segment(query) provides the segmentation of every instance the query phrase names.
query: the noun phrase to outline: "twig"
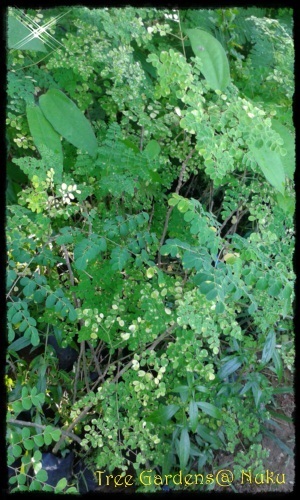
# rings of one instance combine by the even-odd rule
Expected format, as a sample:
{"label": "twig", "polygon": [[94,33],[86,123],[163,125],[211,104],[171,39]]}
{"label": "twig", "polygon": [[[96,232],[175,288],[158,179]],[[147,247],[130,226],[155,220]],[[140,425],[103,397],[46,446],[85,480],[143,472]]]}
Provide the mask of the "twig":
{"label": "twig", "polygon": [[88,378],[86,362],[85,347],[85,341],[82,342],[83,348],[83,355],[82,353],[83,366],[84,378],[87,391],[90,392],[90,390]]}
{"label": "twig", "polygon": [[231,226],[224,236],[224,239],[228,234],[232,233],[233,234],[236,232],[237,226],[244,215],[249,211],[248,209],[244,209],[242,212],[238,212],[237,210],[237,219],[235,223]]}
{"label": "twig", "polygon": [[83,201],[82,204],[83,211],[86,217],[86,221],[87,221],[89,227],[88,236],[90,237],[93,231],[92,224],[89,218],[88,212],[86,207]]}
{"label": "twig", "polygon": [[[181,169],[177,186],[175,191],[177,195],[178,194],[182,186],[183,181],[183,177],[186,169],[187,163],[192,156],[195,151],[195,148],[193,148],[188,155],[184,161]],[[159,249],[160,249],[164,242],[165,238],[168,228],[169,219],[174,207],[170,206],[167,211],[163,232],[160,241],[159,245]],[[160,268],[161,264],[161,255],[162,254],[158,253],[158,265]]]}
{"label": "twig", "polygon": [[102,375],[100,368],[98,359],[96,355],[96,353],[91,343],[89,342],[88,341],[88,345],[91,351],[94,361],[97,372],[99,376],[103,376]]}
{"label": "twig", "polygon": [[[70,433],[71,430],[80,422],[93,406],[94,402],[87,405],[73,422],[69,425],[67,429],[61,432],[67,435],[66,433]],[[171,326],[152,343],[146,350],[151,350],[153,349],[176,328],[177,324]],[[129,369],[132,364],[132,360],[130,360],[117,374],[111,382],[112,383],[116,383],[121,376]],[[65,438],[63,435],[60,440],[56,444],[52,451],[54,455],[59,449]],[[112,366],[109,361],[106,368],[106,371],[103,376],[107,373],[109,367]],[[96,385],[98,381],[97,380],[93,387],[93,390]],[[99,377],[99,379],[104,377]]]}
{"label": "twig", "polygon": [[210,195],[209,208],[209,212],[212,212],[213,204],[214,206],[213,195],[213,181],[211,181],[210,186],[210,190],[209,197]]}
{"label": "twig", "polygon": [[[64,253],[64,255],[70,278],[70,282],[73,287],[75,286],[74,274],[73,273],[70,262],[68,252],[64,244],[61,247]],[[75,292],[73,292],[72,295],[75,308],[77,308],[81,306],[80,301],[81,300],[77,299]]]}
{"label": "twig", "polygon": [[[92,402],[84,408],[77,418],[70,424],[66,430],[62,431],[61,432],[65,434],[70,432],[83,418],[88,412],[92,407],[94,404],[94,402]],[[57,442],[52,451],[54,455],[55,454],[56,454],[60,447],[63,442],[64,442],[65,438],[63,435],[60,440]]]}
{"label": "twig", "polygon": [[[31,422],[15,419],[11,419],[7,420],[7,423],[15,425],[21,425],[26,427],[30,427],[39,428],[45,430],[48,426]],[[70,433],[67,429],[66,431],[59,429],[63,436],[64,436],[68,437],[74,441],[78,442],[80,445],[81,441],[81,438],[80,438],[71,432]]]}
{"label": "twig", "polygon": [[155,208],[154,199],[152,202],[152,206],[151,213],[149,218],[148,227],[149,232],[151,227],[153,217],[154,215]]}
{"label": "twig", "polygon": [[139,148],[141,152],[143,151],[143,147],[144,135],[144,128],[142,125],[141,130],[140,142],[140,146]]}
{"label": "twig", "polygon": [[80,344],[80,350],[78,358],[76,367],[74,383],[73,396],[73,404],[74,404],[76,400],[77,390],[77,384],[79,376],[80,364],[81,357],[83,356],[84,350],[84,342],[83,340]]}

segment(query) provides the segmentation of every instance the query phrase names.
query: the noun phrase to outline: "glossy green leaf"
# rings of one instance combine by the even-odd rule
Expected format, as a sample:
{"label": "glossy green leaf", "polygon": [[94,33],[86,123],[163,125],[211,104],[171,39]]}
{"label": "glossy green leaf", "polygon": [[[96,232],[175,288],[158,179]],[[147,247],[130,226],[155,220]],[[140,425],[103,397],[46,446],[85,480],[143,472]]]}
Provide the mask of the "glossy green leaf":
{"label": "glossy green leaf", "polygon": [[58,429],[53,429],[51,432],[51,434],[53,441],[57,442],[57,440],[58,442],[61,436],[61,431]]}
{"label": "glossy green leaf", "polygon": [[179,409],[179,405],[172,404],[167,406],[162,406],[153,412],[147,419],[148,420],[154,423],[165,423],[172,418]]}
{"label": "glossy green leaf", "polygon": [[210,87],[214,90],[223,90],[228,86],[230,79],[229,63],[224,49],[220,42],[213,36],[209,32],[196,28],[194,29],[188,29],[186,32],[190,40],[193,52],[202,62],[201,71]]}
{"label": "glossy green leaf", "polygon": [[197,429],[197,433],[204,441],[212,444],[216,449],[220,449],[222,447],[222,443],[218,436],[217,436],[215,432],[211,431],[212,430],[202,424],[198,424]]}
{"label": "glossy green leaf", "polygon": [[61,478],[58,482],[55,488],[55,493],[58,493],[64,490],[64,489],[67,485],[67,479],[65,478]]}
{"label": "glossy green leaf", "polygon": [[275,348],[273,353],[272,358],[277,376],[278,378],[278,380],[280,383],[283,375],[283,365],[281,357],[277,349]]}
{"label": "glossy green leaf", "polygon": [[35,442],[31,439],[25,439],[24,441],[23,439],[23,444],[25,449],[30,451],[31,450],[35,447]]}
{"label": "glossy green leaf", "polygon": [[213,417],[214,418],[220,419],[222,418],[222,414],[221,410],[214,405],[210,403],[204,402],[197,402],[198,407],[205,413]]}
{"label": "glossy green leaf", "polygon": [[261,362],[264,364],[268,363],[269,361],[273,356],[274,352],[276,348],[276,335],[274,331],[270,331],[268,335],[267,336],[263,349]]}
{"label": "glossy green leaf", "polygon": [[42,457],[42,454],[40,450],[36,450],[34,453],[33,457],[35,462],[36,463],[40,461],[41,461]]}
{"label": "glossy green leaf", "polygon": [[[293,423],[293,419],[284,414],[273,411],[269,409],[268,408],[268,413],[269,411],[270,415],[277,419],[290,423]],[[280,425],[279,428],[280,430]]]}
{"label": "glossy green leaf", "polygon": [[187,386],[178,386],[173,389],[173,392],[178,393],[179,393],[181,400],[184,404],[187,401],[189,393],[189,387]]}
{"label": "glossy green leaf", "polygon": [[[44,444],[44,439],[42,434],[37,434],[33,436],[34,443],[39,447],[42,447]],[[40,460],[40,458],[38,459],[36,459],[36,461]]]}
{"label": "glossy green leaf", "polygon": [[17,458],[21,456],[23,452],[21,446],[20,446],[16,444],[12,446],[12,453],[15,458]]}
{"label": "glossy green leaf", "polygon": [[74,146],[86,152],[91,156],[95,156],[97,151],[97,141],[91,125],[82,112],[73,101],[68,98],[64,93],[56,89],[50,89],[48,92],[40,97],[39,102],[42,111],[55,130]]}
{"label": "glossy green leaf", "polygon": [[196,402],[194,401],[190,401],[189,408],[189,419],[190,425],[192,432],[196,432],[195,431],[197,427],[198,419],[198,407]]}
{"label": "glossy green leaf", "polygon": [[188,431],[186,428],[183,428],[181,432],[179,443],[179,453],[180,470],[184,470],[186,466],[189,459],[190,453],[190,439]]}
{"label": "glossy green leaf", "polygon": [[41,469],[41,471],[40,469],[36,475],[36,478],[38,481],[45,482],[47,481],[48,477],[47,471],[46,471],[43,469]]}
{"label": "glossy green leaf", "polygon": [[31,344],[30,339],[26,338],[22,336],[23,337],[20,337],[13,342],[7,347],[8,351],[8,352],[13,351],[17,352]]}
{"label": "glossy green leaf", "polygon": [[275,151],[272,151],[267,145],[263,145],[260,149],[253,145],[255,144],[250,144],[249,147],[259,167],[262,171],[264,175],[267,180],[276,190],[282,194],[284,194],[285,190],[285,173],[281,155]]}
{"label": "glossy green leaf", "polygon": [[184,215],[184,219],[186,222],[190,222],[191,221],[196,217],[196,213],[191,211],[187,211]]}
{"label": "glossy green leaf", "polygon": [[230,375],[239,369],[242,364],[242,363],[239,357],[234,357],[225,363],[219,371],[217,376],[221,379],[227,378]]}
{"label": "glossy green leaf", "polygon": [[43,149],[40,147],[43,146],[49,149],[55,153],[58,157],[61,164],[63,160],[63,154],[61,142],[59,134],[55,131],[51,124],[45,117],[39,106],[28,106],[26,107],[26,111],[29,128],[34,142],[37,148],[43,157]]}
{"label": "glossy green leaf", "polygon": [[256,382],[253,382],[252,385],[252,391],[255,403],[256,408],[258,408],[260,400],[262,395],[262,391]]}

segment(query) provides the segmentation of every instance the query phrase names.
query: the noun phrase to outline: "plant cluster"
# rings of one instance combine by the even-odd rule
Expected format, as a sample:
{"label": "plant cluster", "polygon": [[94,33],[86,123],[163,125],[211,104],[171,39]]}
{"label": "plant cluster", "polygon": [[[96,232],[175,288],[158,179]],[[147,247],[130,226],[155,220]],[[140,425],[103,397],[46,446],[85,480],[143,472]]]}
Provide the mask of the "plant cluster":
{"label": "plant cluster", "polygon": [[[252,466],[255,474],[262,469],[266,453],[260,441],[278,415],[274,411],[276,393],[287,390],[293,365],[294,204],[294,129],[292,120],[293,68],[292,13],[287,9],[158,10],[154,8],[60,8],[41,11],[9,9],[8,16],[7,151],[7,304],[8,340],[6,381],[8,394],[7,433],[11,491],[33,490],[77,492],[76,478],[64,478],[52,486],[42,462],[45,451],[66,456],[70,448],[89,463],[92,470],[135,472],[152,469],[163,475],[176,471],[191,472],[215,471],[214,458],[220,450],[233,454],[235,472]],[[48,27],[43,37],[31,38],[27,20]],[[137,485],[140,491],[158,491],[152,481],[152,486]]]}

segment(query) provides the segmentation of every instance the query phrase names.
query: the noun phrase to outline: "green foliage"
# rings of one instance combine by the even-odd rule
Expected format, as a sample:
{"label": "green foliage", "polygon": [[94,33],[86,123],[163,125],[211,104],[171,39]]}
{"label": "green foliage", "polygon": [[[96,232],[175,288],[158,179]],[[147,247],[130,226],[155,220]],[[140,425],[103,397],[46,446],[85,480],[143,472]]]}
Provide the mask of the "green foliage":
{"label": "green foliage", "polygon": [[95,156],[97,146],[97,142],[91,126],[89,122],[77,107],[65,94],[58,90],[54,89],[50,89],[48,92],[40,97],[39,102],[42,111],[46,118],[57,132],[76,147],[88,152],[91,156]]}
{"label": "green foliage", "polygon": [[[78,7],[28,11],[27,15],[50,30],[42,39],[22,40],[30,29],[23,24],[25,17],[11,8],[8,19],[7,152],[7,310],[8,338],[6,383],[8,392],[7,434],[8,464],[14,472],[10,480],[11,491],[77,492],[73,480],[62,479],[54,488],[47,484],[47,473],[42,468],[42,451],[66,454],[76,441],[76,454],[86,456],[92,470],[127,473],[153,469],[163,474],[213,472],[220,451],[232,453],[234,475],[250,466],[259,472],[267,455],[260,442],[272,415],[276,394],[287,387],[293,367],[294,241],[293,219],[295,203],[293,179],[295,168],[294,129],[292,121],[293,69],[292,21],[290,10],[240,8],[174,11],[153,8],[97,9]],[[72,349],[78,356],[69,372],[62,368],[61,351]],[[157,487],[135,484],[141,492],[157,491]],[[53,50],[46,49],[48,36],[58,42]],[[283,452],[290,453],[281,440],[276,442]],[[60,349],[52,347],[54,336]]]}
{"label": "green foliage", "polygon": [[229,66],[225,51],[220,43],[210,34],[203,30],[195,29],[193,30],[187,30],[187,34],[189,37],[194,54],[201,60],[201,71],[211,88],[215,90],[225,90],[229,83],[230,79]]}

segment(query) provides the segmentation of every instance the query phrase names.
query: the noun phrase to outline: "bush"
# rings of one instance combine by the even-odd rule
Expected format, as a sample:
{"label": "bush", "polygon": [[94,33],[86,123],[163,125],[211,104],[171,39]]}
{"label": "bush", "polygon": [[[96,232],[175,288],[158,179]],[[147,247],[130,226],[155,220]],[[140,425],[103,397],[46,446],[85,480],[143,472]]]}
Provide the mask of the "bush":
{"label": "bush", "polygon": [[[41,453],[59,453],[65,457],[69,448],[87,462],[91,470],[139,474],[146,469],[165,474],[215,472],[215,457],[221,449],[234,455],[235,472],[253,463],[256,471],[261,470],[266,452],[259,443],[273,414],[276,391],[285,389],[293,362],[293,274],[294,156],[294,129],[292,120],[293,68],[292,14],[286,9],[226,9],[187,11],[125,8],[93,9],[78,7],[23,12],[11,8],[8,17],[7,187],[7,268],[8,370],[6,380],[9,398],[7,419],[8,463],[16,472],[9,480],[12,490],[78,491],[74,479],[62,478],[57,485],[48,483]],[[42,26],[51,25],[42,38],[27,39],[29,17]],[[144,485],[135,480],[138,491],[156,491],[165,481]]]}

